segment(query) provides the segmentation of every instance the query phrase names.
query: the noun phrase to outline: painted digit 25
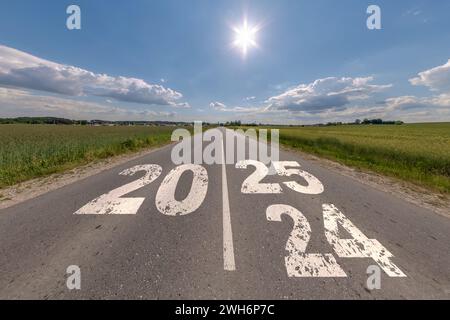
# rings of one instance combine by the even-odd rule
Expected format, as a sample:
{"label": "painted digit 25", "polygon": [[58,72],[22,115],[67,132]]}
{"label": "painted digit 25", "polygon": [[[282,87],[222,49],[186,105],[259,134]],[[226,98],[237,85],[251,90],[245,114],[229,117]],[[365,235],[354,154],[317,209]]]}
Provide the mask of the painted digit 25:
{"label": "painted digit 25", "polygon": [[[294,191],[305,194],[310,194],[314,195],[323,193],[324,189],[323,184],[315,177],[311,174],[305,171],[300,169],[300,163],[293,161],[274,161],[272,164],[274,170],[277,175],[289,177],[297,175],[302,178],[308,183],[304,186],[295,181],[284,182],[283,184]],[[236,168],[243,169],[247,169],[248,166],[252,166],[257,169],[242,183],[241,192],[245,194],[278,194],[282,193],[282,188],[279,183],[260,183],[269,173],[269,168],[262,162],[254,160],[243,160],[236,163]]]}
{"label": "painted digit 25", "polygon": [[[285,263],[287,271],[289,277],[346,277],[346,274],[337,262],[332,254],[327,254],[305,253],[311,234],[311,227],[304,215],[294,207],[287,205],[272,205],[266,209],[266,216],[269,221],[276,221],[281,222],[281,215],[288,215],[294,222],[294,226],[285,248],[288,254],[285,258]],[[339,258],[372,258],[389,277],[407,277],[390,259],[393,255],[377,240],[367,238],[337,207],[332,204],[323,204],[323,213],[325,233],[326,238]],[[341,239],[339,236],[339,225],[351,235],[352,239]]]}
{"label": "painted digit 25", "polygon": [[[198,209],[204,201],[208,187],[208,177],[206,169],[199,165],[189,164],[179,166],[174,169],[166,176],[157,192],[156,199],[156,207],[162,213],[169,216],[184,215],[191,213]],[[119,174],[125,176],[132,176],[139,172],[145,172],[144,176],[130,183],[126,184],[96,198],[75,212],[75,214],[136,214],[144,201],[143,197],[121,197],[139,189],[155,181],[161,174],[162,170],[161,166],[152,164],[150,165],[139,165],[123,171]],[[181,175],[187,171],[193,172],[193,179],[191,189],[187,197],[181,201],[175,200],[175,191]]]}

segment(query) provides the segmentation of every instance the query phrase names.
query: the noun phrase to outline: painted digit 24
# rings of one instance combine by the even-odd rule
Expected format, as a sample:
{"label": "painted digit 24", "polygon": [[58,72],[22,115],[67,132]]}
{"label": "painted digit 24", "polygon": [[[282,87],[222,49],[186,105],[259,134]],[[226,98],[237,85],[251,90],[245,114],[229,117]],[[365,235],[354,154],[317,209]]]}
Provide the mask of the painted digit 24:
{"label": "painted digit 24", "polygon": [[[169,216],[186,215],[198,209],[205,199],[208,187],[208,177],[206,169],[199,165],[189,164],[179,166],[174,169],[166,176],[157,192],[156,199],[156,207],[162,213]],[[153,165],[139,165],[121,172],[120,175],[127,176],[132,176],[139,172],[145,172],[144,176],[132,182],[117,188],[93,200],[74,213],[76,214],[136,214],[146,198],[140,197],[127,198],[123,196],[139,189],[153,182],[161,175],[162,169],[159,165],[151,164]],[[193,174],[191,190],[185,199],[181,201],[175,200],[175,189],[182,174],[190,170]]]}
{"label": "painted digit 24", "polygon": [[[311,236],[311,227],[305,216],[298,210],[292,206],[280,204],[269,206],[266,211],[266,220],[281,222],[281,215],[287,215],[295,222],[285,248],[288,254],[285,258],[286,269],[289,277],[343,277],[347,276],[332,254],[305,253]],[[339,258],[372,258],[389,277],[407,277],[390,259],[393,255],[380,243],[376,240],[367,238],[334,204],[322,204],[325,233],[326,238]],[[272,162],[276,173],[281,176],[288,176],[297,175],[301,177],[307,182],[307,186],[303,186],[294,181],[284,182],[286,186],[295,191],[307,194],[321,194],[324,190],[323,185],[318,179],[307,172],[299,169],[300,165],[296,162]],[[244,194],[255,193],[281,193],[283,188],[278,184],[261,183],[260,181],[267,176],[269,170],[263,163],[252,160],[246,160],[238,163],[237,168],[245,169],[250,165],[256,168],[255,172],[244,181],[241,190]],[[351,235],[352,239],[340,239],[339,234],[339,225]],[[287,167],[297,167],[294,169],[287,169]]]}

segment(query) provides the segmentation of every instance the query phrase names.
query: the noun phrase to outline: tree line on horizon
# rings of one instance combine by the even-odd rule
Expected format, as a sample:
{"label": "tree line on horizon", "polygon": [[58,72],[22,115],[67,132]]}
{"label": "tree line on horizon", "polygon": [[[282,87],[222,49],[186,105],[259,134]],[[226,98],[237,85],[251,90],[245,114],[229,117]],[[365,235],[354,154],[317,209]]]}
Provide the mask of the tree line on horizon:
{"label": "tree line on horizon", "polygon": [[[405,122],[398,120],[391,121],[387,121],[380,119],[365,119],[363,120],[357,119],[353,122],[333,122],[321,123],[309,125],[300,125],[302,124],[294,125],[280,125],[283,126],[287,126],[291,127],[295,126],[299,126],[303,127],[308,126],[329,126],[352,125],[401,125]],[[243,123],[239,120],[235,121],[228,121],[224,123],[219,123],[219,125],[224,126],[256,126],[281,126],[279,125],[271,125],[259,123],[260,124],[254,123]]]}
{"label": "tree line on horizon", "polygon": [[158,121],[119,121],[97,120],[73,120],[64,118],[52,117],[19,117],[15,118],[0,118],[0,124],[42,124],[65,125],[186,125],[191,124],[186,122]]}
{"label": "tree line on horizon", "polygon": [[[192,122],[153,121],[118,121],[96,120],[73,120],[64,118],[52,117],[18,117],[16,118],[0,118],[0,124],[44,124],[67,125],[192,125]],[[405,123],[402,121],[387,121],[380,119],[356,119],[355,121],[346,123],[342,122],[335,122],[321,123],[309,125],[304,125],[300,124],[296,125],[281,125],[284,126],[328,126],[351,125],[401,125]],[[239,120],[235,121],[219,122],[216,125],[223,126],[271,126],[271,124],[255,123],[243,123]],[[203,125],[211,125],[208,123],[203,123]]]}

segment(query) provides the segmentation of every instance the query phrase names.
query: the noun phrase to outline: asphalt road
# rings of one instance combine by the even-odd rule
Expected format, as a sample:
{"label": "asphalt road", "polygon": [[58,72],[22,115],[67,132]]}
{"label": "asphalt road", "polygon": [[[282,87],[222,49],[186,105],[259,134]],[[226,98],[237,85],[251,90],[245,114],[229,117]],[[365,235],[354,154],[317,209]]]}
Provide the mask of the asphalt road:
{"label": "asphalt road", "polygon": [[[450,299],[450,220],[400,199],[306,160],[292,152],[280,151],[280,161],[292,161],[286,168],[295,171],[289,176],[281,171],[265,177],[260,184],[254,182],[241,186],[256,169],[250,163],[247,168],[218,164],[195,166],[194,171],[175,165],[171,159],[172,144],[142,157],[7,209],[0,210],[0,298],[6,299],[259,299]],[[80,266],[81,290],[69,290],[66,284],[67,268],[72,265]],[[367,268],[381,276],[370,280],[378,289],[369,290]],[[130,175],[118,174],[134,166],[147,170]],[[91,201],[116,189],[100,201]],[[137,180],[134,185],[122,186]]]}

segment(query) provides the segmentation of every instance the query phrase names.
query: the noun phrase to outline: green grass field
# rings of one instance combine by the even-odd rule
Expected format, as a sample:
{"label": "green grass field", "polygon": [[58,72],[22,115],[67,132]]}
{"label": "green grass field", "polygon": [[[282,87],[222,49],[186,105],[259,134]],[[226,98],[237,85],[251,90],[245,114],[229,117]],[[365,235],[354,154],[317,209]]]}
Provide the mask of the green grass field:
{"label": "green grass field", "polygon": [[445,193],[450,193],[450,123],[437,123],[435,124],[418,124],[363,126],[350,125],[323,127],[308,127],[280,128],[280,142],[285,145],[348,165],[355,167],[367,169],[380,173],[398,178]]}
{"label": "green grass field", "polygon": [[10,125],[0,125],[0,189],[29,179],[63,171],[81,165],[86,164],[94,160],[134,151],[144,148],[159,146],[169,142],[174,127],[119,126],[111,127],[105,126],[39,125],[14,124]]}

